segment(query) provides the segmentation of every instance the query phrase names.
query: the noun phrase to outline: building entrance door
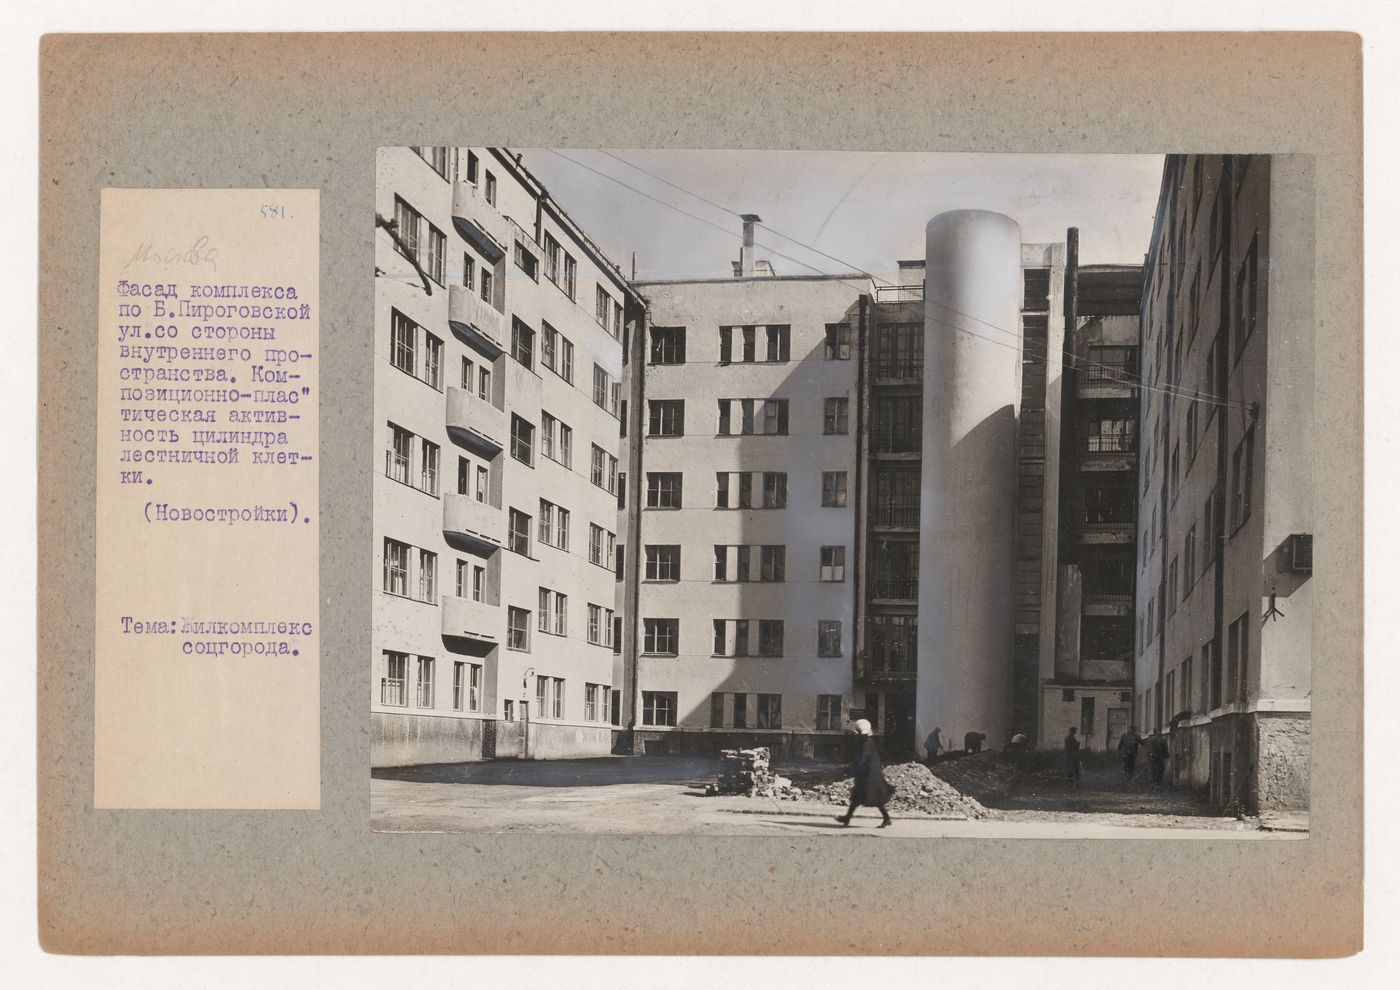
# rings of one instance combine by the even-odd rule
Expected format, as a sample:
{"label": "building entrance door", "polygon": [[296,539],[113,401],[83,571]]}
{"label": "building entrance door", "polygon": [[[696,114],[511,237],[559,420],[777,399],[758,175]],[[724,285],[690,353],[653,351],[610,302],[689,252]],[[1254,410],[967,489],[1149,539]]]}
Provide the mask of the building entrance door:
{"label": "building entrance door", "polygon": [[1116,752],[1117,741],[1128,728],[1128,708],[1110,708],[1108,712],[1107,725],[1107,736],[1104,749],[1109,752]]}
{"label": "building entrance door", "polygon": [[910,694],[886,693],[885,698],[884,729],[882,756],[887,763],[897,759],[907,759],[915,756],[914,721],[914,697]]}

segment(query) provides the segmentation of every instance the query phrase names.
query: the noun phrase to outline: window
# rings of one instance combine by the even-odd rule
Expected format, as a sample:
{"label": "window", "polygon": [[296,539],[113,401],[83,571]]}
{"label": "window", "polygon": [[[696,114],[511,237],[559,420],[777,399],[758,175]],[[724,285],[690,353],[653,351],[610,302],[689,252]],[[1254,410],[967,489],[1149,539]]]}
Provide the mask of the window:
{"label": "window", "polygon": [[615,552],[616,545],[614,533],[605,530],[596,524],[590,524],[589,558],[591,563],[605,567],[611,567]]}
{"label": "window", "polygon": [[820,553],[820,580],[824,582],[839,582],[844,581],[845,546],[822,546]]}
{"label": "window", "polygon": [[459,711],[480,712],[481,666],[459,661],[454,663],[453,680],[453,709]]}
{"label": "window", "polygon": [[644,622],[644,652],[649,655],[677,656],[678,652],[678,632],[679,620],[675,618],[646,618]]}
{"label": "window", "polygon": [[573,384],[574,368],[574,344],[569,340],[561,336],[560,341],[561,350],[559,375],[568,383]]}
{"label": "window", "polygon": [[[753,474],[745,472],[739,473],[716,473],[716,505],[720,508],[733,508],[746,509],[752,507]],[[785,499],[785,479],[783,489]]]}
{"label": "window", "polygon": [[544,588],[538,588],[539,605],[538,616],[538,627],[541,632],[561,636],[567,635],[567,595]]}
{"label": "window", "polygon": [[384,542],[384,564],[383,591],[400,596],[408,596],[409,545],[401,542],[386,538]]}
{"label": "window", "polygon": [[766,361],[771,362],[785,362],[789,360],[790,325],[766,326]]}
{"label": "window", "polygon": [[[755,434],[756,413],[761,409],[763,416],[762,435],[785,435],[788,431],[788,399],[755,400],[746,398],[742,399],[718,399],[719,419],[718,435],[751,435]],[[734,406],[738,407],[738,429],[735,430]]]}
{"label": "window", "polygon": [[585,721],[595,721],[606,720],[606,700],[609,694],[609,690],[606,686],[590,683],[585,683],[585,696],[584,717]]}
{"label": "window", "polygon": [[534,331],[529,326],[517,318],[513,318],[511,344],[511,353],[513,358],[527,368],[533,370]]}
{"label": "window", "polygon": [[488,502],[489,482],[489,472],[487,468],[483,466],[478,466],[477,471],[476,500],[483,503]]}
{"label": "window", "polygon": [[470,565],[465,561],[458,559],[456,563],[454,591],[456,597],[465,599],[469,597],[470,577]]}
{"label": "window", "polygon": [[381,682],[381,705],[406,706],[407,654],[388,651],[384,651],[386,667],[386,675]]}
{"label": "window", "polygon": [[449,177],[450,165],[449,149],[445,147],[415,147],[414,151],[428,163],[439,175],[445,179]]}
{"label": "window", "polygon": [[539,505],[538,539],[540,543],[567,550],[569,517],[568,510],[557,506],[547,500],[541,499]]}
{"label": "window", "polygon": [[1179,711],[1191,712],[1193,701],[1193,679],[1192,675],[1193,657],[1188,655],[1183,661],[1181,665]]}
{"label": "window", "polygon": [[602,607],[596,604],[590,603],[587,606],[587,641],[594,645],[603,645]]}
{"label": "window", "polygon": [[1187,452],[1186,457],[1188,471],[1196,456],[1199,427],[1198,421],[1199,409],[1197,402],[1191,399],[1187,399],[1187,409],[1185,419],[1185,439]]}
{"label": "window", "polygon": [[397,426],[391,422],[389,426],[390,432],[390,447],[386,459],[386,476],[403,484],[408,484],[413,444],[414,434]]}
{"label": "window", "polygon": [[781,709],[781,694],[758,694],[758,700],[757,729],[778,729],[782,728]]}
{"label": "window", "polygon": [[510,550],[529,557],[530,550],[530,516],[512,507],[509,511],[509,530],[508,537]]}
{"label": "window", "polygon": [[818,657],[837,657],[841,656],[842,623],[838,620],[818,620]]}
{"label": "window", "polygon": [[541,446],[541,451],[544,457],[554,460],[555,452],[555,441],[557,433],[557,420],[550,414],[542,411],[540,432]]}
{"label": "window", "polygon": [[677,545],[647,545],[645,549],[645,579],[651,581],[680,581],[681,546]]}
{"label": "window", "polygon": [[847,472],[843,471],[822,472],[822,507],[845,507],[847,503]]}
{"label": "window", "polygon": [[710,717],[710,728],[722,728],[724,725],[725,694],[717,692],[711,694]]}
{"label": "window", "polygon": [[560,266],[561,248],[556,239],[546,231],[543,235],[544,275],[552,282],[557,284],[560,272]]}
{"label": "window", "polygon": [[758,648],[758,655],[762,657],[779,657],[783,655],[784,625],[783,620],[765,619],[759,619],[758,624],[759,639]]}
{"label": "window", "polygon": [[420,490],[433,495],[438,495],[438,470],[440,449],[438,445],[425,439],[422,442],[422,454],[420,468]]}
{"label": "window", "polygon": [[573,364],[573,344],[548,323],[541,320],[543,334],[542,361],[546,368],[572,384]]}
{"label": "window", "polygon": [[848,415],[849,401],[847,397],[830,397],[825,399],[824,406],[824,435],[844,435],[848,433]]}
{"label": "window", "polygon": [[685,343],[685,327],[651,327],[650,363],[654,365],[675,365],[684,364],[686,360]]}
{"label": "window", "polygon": [[425,602],[433,602],[436,597],[436,571],[437,555],[433,552],[419,549],[419,581],[418,600]]}
{"label": "window", "polygon": [[475,289],[475,263],[469,255],[463,254],[463,265],[462,286],[468,289]]}
{"label": "window", "polygon": [[496,178],[490,170],[485,170],[485,196],[488,203],[493,206],[496,204],[496,197],[497,185]]}
{"label": "window", "polygon": [[817,730],[839,730],[841,726],[842,695],[818,695],[817,702]]}
{"label": "window", "polygon": [[1203,558],[1204,566],[1209,566],[1214,560],[1217,518],[1215,513],[1216,501],[1216,491],[1213,490],[1205,499],[1203,510],[1202,534],[1203,538]]}
{"label": "window", "polygon": [[557,451],[557,461],[567,468],[571,468],[572,460],[572,429],[566,424],[560,423]]}
{"label": "window", "polygon": [[548,701],[551,679],[543,675],[536,675],[536,708],[537,718],[548,718]]}
{"label": "window", "polygon": [[430,223],[425,222],[426,232],[425,242],[427,248],[425,270],[430,277],[440,285],[444,285],[446,281],[446,239],[444,233]]}
{"label": "window", "polygon": [[874,414],[874,448],[877,453],[917,453],[921,451],[922,435],[922,400],[920,396],[878,398],[875,402]]}
{"label": "window", "polygon": [[416,702],[417,708],[434,708],[434,658],[419,656],[417,665]]}
{"label": "window", "polygon": [[492,374],[490,369],[484,366],[479,369],[479,378],[478,395],[480,399],[488,403],[492,401],[491,386],[492,378]]}
{"label": "window", "polygon": [[1166,601],[1167,615],[1173,615],[1176,610],[1178,585],[1178,558],[1173,556],[1168,567],[1168,596]]}
{"label": "window", "polygon": [[576,298],[577,270],[577,262],[573,256],[565,252],[563,258],[563,288],[566,294],[571,300]]}
{"label": "window", "polygon": [[923,377],[924,325],[921,321],[914,323],[880,323],[877,328],[874,343],[874,376],[876,380],[917,380]]}
{"label": "window", "polygon": [[480,602],[486,602],[486,592],[487,572],[485,567],[473,565],[472,572],[471,599]]}
{"label": "window", "polygon": [[1253,466],[1254,432],[1252,426],[1234,452],[1232,462],[1232,508],[1231,522],[1232,530],[1237,529],[1248,520],[1252,506],[1252,488]]}
{"label": "window", "polygon": [[473,152],[468,151],[467,157],[466,178],[470,184],[475,185],[478,183],[478,165],[479,161],[477,155]]}
{"label": "window", "polygon": [[1169,482],[1169,492],[1174,501],[1179,489],[1179,468],[1180,464],[1179,449],[1179,444],[1173,446],[1170,459]]}
{"label": "window", "polygon": [[515,721],[515,712],[514,701],[511,699],[505,699],[503,702],[503,720],[507,722],[511,722]]}
{"label": "window", "polygon": [[723,657],[749,657],[749,621],[744,619],[713,619],[714,633],[713,655]]}
{"label": "window", "polygon": [[595,319],[604,329],[608,328],[612,302],[611,298],[602,285],[597,285],[595,293]]}
{"label": "window", "polygon": [[850,328],[848,324],[842,323],[838,324],[827,324],[825,328],[825,341],[824,360],[848,360],[850,356]]}
{"label": "window", "polygon": [[788,431],[788,400],[784,399],[764,400],[764,426],[763,431],[764,435],[786,435]]}
{"label": "window", "polygon": [[609,376],[605,369],[594,363],[593,370],[593,402],[601,408],[606,408],[609,395]]}
{"label": "window", "polygon": [[678,437],[684,435],[684,400],[649,400],[648,435],[652,437]]}
{"label": "window", "polygon": [[556,719],[563,719],[565,714],[565,681],[561,678],[552,678],[552,707],[551,716]]}
{"label": "window", "polygon": [[508,623],[508,634],[507,645],[510,650],[529,651],[529,622],[530,616],[529,611],[518,607],[510,606],[507,611]]}
{"label": "window", "polygon": [[412,261],[419,262],[421,249],[420,236],[420,227],[423,222],[421,215],[402,198],[396,195],[394,207],[395,230],[398,236],[397,249]]}
{"label": "window", "polygon": [[392,366],[416,378],[416,354],[415,352],[418,326],[395,309],[391,317],[391,330],[390,355]]}
{"label": "window", "polygon": [[611,494],[616,494],[617,488],[617,459],[596,445],[592,445],[590,472],[590,478],[593,484],[606,490]]}
{"label": "window", "polygon": [[475,373],[475,366],[473,362],[470,358],[464,356],[461,360],[461,371],[460,386],[471,394],[475,394],[476,390]]}
{"label": "window", "polygon": [[736,546],[714,545],[714,581],[719,582],[744,582],[750,580],[750,548],[746,546]]}
{"label": "window", "polygon": [[529,466],[533,466],[534,426],[519,416],[512,414],[511,431],[511,454],[513,458]]}
{"label": "window", "polygon": [[558,355],[558,342],[559,334],[548,322],[541,320],[542,336],[542,347],[541,356],[542,364],[548,369],[552,371],[556,370]]}
{"label": "window", "polygon": [[676,726],[677,692],[643,691],[643,724],[651,726]]}
{"label": "window", "polygon": [[493,289],[494,283],[494,274],[483,267],[480,276],[480,297],[484,302],[494,305]]}
{"label": "window", "polygon": [[765,545],[760,547],[760,582],[785,582],[785,545]]}
{"label": "window", "polygon": [[787,497],[787,476],[785,472],[763,472],[763,509],[781,509],[786,507]]}
{"label": "window", "polygon": [[1187,593],[1194,586],[1196,575],[1196,526],[1192,525],[1185,536],[1182,555],[1183,565],[1183,583]]}

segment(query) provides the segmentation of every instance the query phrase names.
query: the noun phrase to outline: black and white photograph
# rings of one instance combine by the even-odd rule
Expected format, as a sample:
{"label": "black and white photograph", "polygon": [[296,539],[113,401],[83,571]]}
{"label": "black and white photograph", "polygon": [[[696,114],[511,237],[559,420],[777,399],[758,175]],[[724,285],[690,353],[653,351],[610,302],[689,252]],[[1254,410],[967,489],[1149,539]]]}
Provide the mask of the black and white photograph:
{"label": "black and white photograph", "polygon": [[370,664],[370,826],[377,832],[882,836],[886,837],[1303,839],[1309,834],[1312,637],[1314,314],[1314,159],[1306,155],[1176,153],[1095,155],[532,149],[421,146],[378,149],[374,225],[373,553]]}

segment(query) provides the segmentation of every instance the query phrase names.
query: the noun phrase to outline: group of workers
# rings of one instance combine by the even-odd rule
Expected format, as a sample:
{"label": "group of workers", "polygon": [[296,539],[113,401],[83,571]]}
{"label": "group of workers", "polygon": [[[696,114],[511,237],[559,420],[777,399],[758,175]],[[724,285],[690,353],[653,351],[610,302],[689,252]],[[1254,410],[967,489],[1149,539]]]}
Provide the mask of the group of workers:
{"label": "group of workers", "polygon": [[[1136,778],[1138,753],[1145,745],[1154,786],[1163,783],[1166,763],[1170,755],[1170,747],[1165,735],[1156,733],[1144,740],[1138,733],[1137,726],[1133,725],[1120,737],[1117,747],[1126,777],[1131,781]],[[1064,740],[1067,778],[1073,783],[1081,778],[1081,744],[1077,734],[1077,727],[1071,726]]]}

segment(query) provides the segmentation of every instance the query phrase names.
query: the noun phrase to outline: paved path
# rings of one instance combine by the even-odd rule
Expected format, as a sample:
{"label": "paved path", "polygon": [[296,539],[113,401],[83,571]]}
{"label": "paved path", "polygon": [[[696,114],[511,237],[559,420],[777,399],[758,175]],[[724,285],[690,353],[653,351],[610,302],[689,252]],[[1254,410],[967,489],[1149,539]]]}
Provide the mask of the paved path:
{"label": "paved path", "polygon": [[832,805],[764,799],[703,796],[702,787],[717,771],[718,760],[641,757],[562,761],[504,761],[375,771],[371,784],[371,814],[374,830],[390,832],[482,832],[587,834],[828,835],[845,839],[883,839],[921,837],[1157,838],[1260,839],[1284,840],[1302,837],[1297,832],[1265,831],[1233,819],[1171,815],[1079,813],[1068,811],[1002,811],[993,819],[970,821],[896,815],[895,826],[878,830],[879,813],[863,808],[849,828],[833,820],[843,809]]}

